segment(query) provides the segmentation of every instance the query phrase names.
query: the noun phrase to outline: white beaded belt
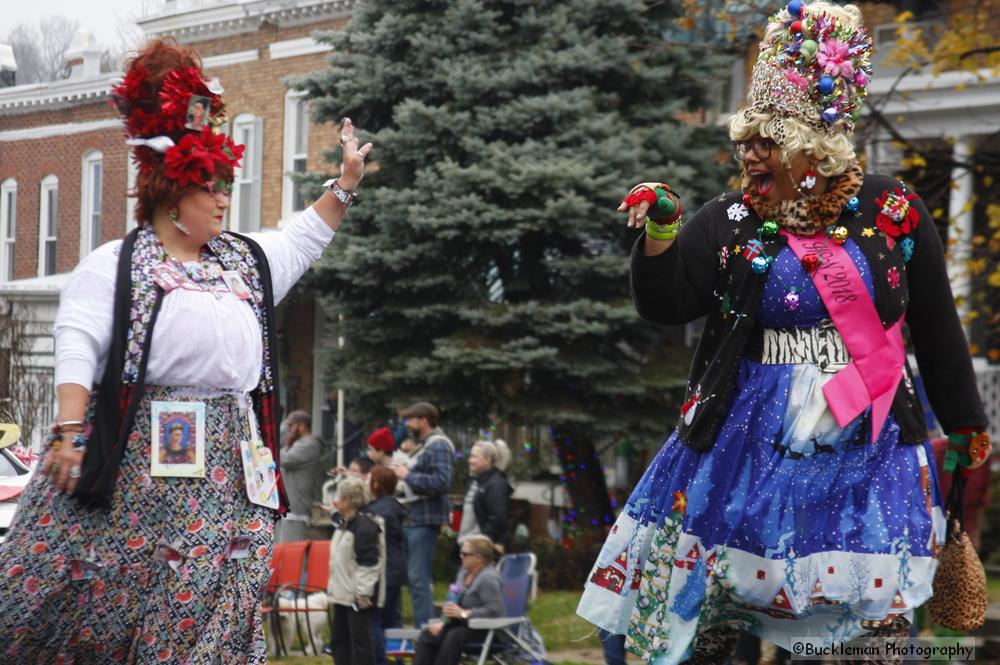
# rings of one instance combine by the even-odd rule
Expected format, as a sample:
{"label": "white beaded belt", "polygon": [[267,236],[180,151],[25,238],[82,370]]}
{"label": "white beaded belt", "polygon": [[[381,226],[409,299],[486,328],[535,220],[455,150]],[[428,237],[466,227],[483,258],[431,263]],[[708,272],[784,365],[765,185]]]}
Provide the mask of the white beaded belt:
{"label": "white beaded belt", "polygon": [[763,341],[762,364],[812,364],[818,366],[821,371],[835,373],[848,364],[851,359],[841,336],[830,320],[824,320],[818,326],[811,328],[768,328],[763,330]]}

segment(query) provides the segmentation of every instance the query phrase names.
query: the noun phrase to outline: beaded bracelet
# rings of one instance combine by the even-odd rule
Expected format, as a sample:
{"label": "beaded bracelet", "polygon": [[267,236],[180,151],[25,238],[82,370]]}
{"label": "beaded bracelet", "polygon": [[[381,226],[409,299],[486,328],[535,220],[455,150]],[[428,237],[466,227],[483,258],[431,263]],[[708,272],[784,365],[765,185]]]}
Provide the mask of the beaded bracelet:
{"label": "beaded bracelet", "polygon": [[54,423],[49,429],[49,433],[46,438],[46,442],[52,450],[60,451],[62,444],[62,439],[64,434],[69,434],[69,432],[64,432],[64,425],[83,425],[80,431],[73,433],[71,441],[74,451],[86,448],[87,441],[92,431],[92,426],[82,421],[67,421],[63,423]]}
{"label": "beaded bracelet", "polygon": [[988,432],[954,432],[948,434],[948,444],[945,455],[943,468],[944,472],[952,472],[959,466],[970,469],[978,468],[988,460],[992,446]]}
{"label": "beaded bracelet", "polygon": [[670,241],[675,239],[678,234],[682,224],[680,219],[671,224],[660,224],[647,217],[645,221],[645,230],[647,235],[656,240],[663,241]]}

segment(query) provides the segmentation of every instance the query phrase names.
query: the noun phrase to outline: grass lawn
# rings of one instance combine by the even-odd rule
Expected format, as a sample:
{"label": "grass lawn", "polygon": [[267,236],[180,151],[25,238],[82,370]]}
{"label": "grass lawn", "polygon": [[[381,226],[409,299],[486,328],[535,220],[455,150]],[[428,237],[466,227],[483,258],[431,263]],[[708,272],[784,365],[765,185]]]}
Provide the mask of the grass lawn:
{"label": "grass lawn", "polygon": [[[536,600],[529,612],[534,626],[543,637],[547,652],[562,652],[583,649],[600,649],[600,643],[593,626],[576,615],[575,610],[580,594],[576,592],[555,591],[549,592],[540,591]],[[297,665],[330,665],[332,661],[329,657],[307,657],[299,656],[287,658],[269,658],[274,662],[293,663]],[[404,624],[412,624],[412,612],[408,592],[404,588],[403,599]],[[435,585],[435,598],[445,598],[447,591],[447,585]],[[561,661],[556,665],[580,665],[571,661]]]}

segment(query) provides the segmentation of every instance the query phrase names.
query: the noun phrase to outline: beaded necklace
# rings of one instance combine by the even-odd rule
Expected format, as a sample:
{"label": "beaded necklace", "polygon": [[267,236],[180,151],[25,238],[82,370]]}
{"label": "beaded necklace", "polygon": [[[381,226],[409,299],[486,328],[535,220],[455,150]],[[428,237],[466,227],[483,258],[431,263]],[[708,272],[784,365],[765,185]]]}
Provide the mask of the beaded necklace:
{"label": "beaded necklace", "polygon": [[215,284],[223,277],[223,268],[210,253],[201,252],[199,260],[181,261],[173,257],[168,257],[167,261],[176,271],[190,279],[191,286],[199,290],[211,292],[216,298],[220,298],[222,294]]}
{"label": "beaded necklace", "polygon": [[194,261],[180,262],[175,259],[172,259],[176,267],[185,273],[192,281],[200,283],[205,282],[212,282],[222,278],[222,267],[216,263],[204,260],[200,261]]}

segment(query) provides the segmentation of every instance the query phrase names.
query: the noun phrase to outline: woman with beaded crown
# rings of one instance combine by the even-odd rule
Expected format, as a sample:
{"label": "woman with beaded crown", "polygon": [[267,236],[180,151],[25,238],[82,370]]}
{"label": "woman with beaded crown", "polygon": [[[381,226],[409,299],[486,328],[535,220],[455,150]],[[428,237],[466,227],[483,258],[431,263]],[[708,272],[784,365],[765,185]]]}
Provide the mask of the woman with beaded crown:
{"label": "woman with beaded crown", "polygon": [[[264,663],[265,653],[259,598],[270,572],[273,525],[288,506],[277,465],[275,306],[330,243],[355,195],[371,145],[359,146],[349,119],[342,126],[343,161],[339,178],[314,204],[279,232],[243,235],[222,231],[234,173],[244,149],[217,130],[225,121],[221,87],[202,73],[199,56],[190,48],[160,39],[151,41],[130,62],[111,99],[122,115],[138,169],[136,230],[91,252],[76,268],[63,291],[55,326],[58,420],[48,438],[42,464],[26,490],[8,540],[0,546],[0,662]],[[182,461],[160,456],[175,424],[186,432],[189,455]],[[187,121],[193,105],[199,106],[198,124]]]}
{"label": "woman with beaded crown", "polygon": [[902,325],[905,321],[935,415],[960,446],[957,463],[972,467],[985,461],[989,447],[985,417],[946,273],[942,244],[923,202],[904,185],[891,178],[861,172],[851,139],[871,75],[871,43],[855,6],[793,0],[770,20],[754,69],[747,102],[728,122],[736,159],[742,170],[742,190],[712,199],[682,224],[681,200],[662,182],[636,185],[620,206],[631,228],[646,228],[634,246],[631,269],[632,294],[641,317],[662,324],[683,324],[707,316],[677,426],[638,484],[610,533],[587,582],[577,613],[611,633],[627,635],[628,648],[652,663],[724,663],[741,629],[789,648],[792,638],[816,638],[830,645],[863,635],[905,636],[914,610],[931,597],[937,550],[944,543],[945,525],[925,422],[905,354]]}

